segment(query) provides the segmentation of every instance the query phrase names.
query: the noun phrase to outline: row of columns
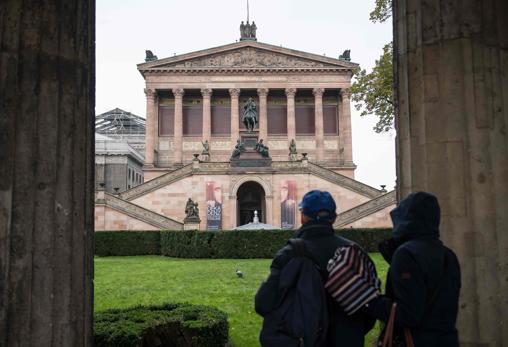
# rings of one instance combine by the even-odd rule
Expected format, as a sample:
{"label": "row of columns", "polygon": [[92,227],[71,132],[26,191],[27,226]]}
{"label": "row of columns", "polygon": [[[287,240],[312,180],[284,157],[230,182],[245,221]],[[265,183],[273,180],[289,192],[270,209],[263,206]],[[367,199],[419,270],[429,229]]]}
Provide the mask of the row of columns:
{"label": "row of columns", "polygon": [[[339,155],[341,164],[352,164],[352,141],[351,118],[349,94],[347,90],[340,90],[341,100],[339,107]],[[145,165],[152,168],[156,160],[154,155],[158,138],[157,129],[157,93],[153,90],[145,89],[147,100],[146,133],[146,144]],[[175,98],[174,127],[174,147],[175,163],[182,163],[183,157],[182,143],[183,139],[183,97],[185,93],[184,89],[176,88],[172,90]],[[324,161],[324,137],[323,100],[324,88],[314,88],[313,92],[315,100],[315,118],[316,162]],[[231,99],[231,142],[235,143],[240,138],[239,113],[239,97],[242,89],[232,87],[229,91]],[[265,88],[257,89],[259,100],[258,108],[259,122],[259,138],[265,140],[268,136],[268,121],[267,100],[269,89]],[[287,135],[288,143],[296,137],[295,97],[297,88],[286,88],[285,92],[287,99]],[[205,88],[201,90],[203,101],[203,125],[202,134],[203,140],[211,138],[211,97],[214,90]]]}

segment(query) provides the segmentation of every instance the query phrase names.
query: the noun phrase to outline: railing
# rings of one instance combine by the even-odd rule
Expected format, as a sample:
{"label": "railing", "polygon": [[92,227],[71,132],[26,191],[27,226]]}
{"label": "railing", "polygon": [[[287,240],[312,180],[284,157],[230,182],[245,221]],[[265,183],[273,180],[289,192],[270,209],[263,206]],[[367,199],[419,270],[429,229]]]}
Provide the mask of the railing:
{"label": "railing", "polygon": [[179,222],[167,217],[141,207],[128,201],[119,198],[115,196],[105,192],[105,205],[120,211],[135,218],[162,229],[180,230],[183,229],[183,224]]}
{"label": "railing", "polygon": [[394,190],[390,192],[382,195],[363,204],[357,206],[338,215],[335,223],[333,228],[339,228],[352,223],[362,218],[372,214],[396,203],[396,191]]}
{"label": "railing", "polygon": [[377,189],[348,177],[335,172],[318,165],[309,162],[308,167],[311,173],[322,178],[331,182],[350,189],[360,194],[370,198],[375,198],[384,193]]}
{"label": "railing", "polygon": [[164,186],[168,184],[183,178],[191,175],[193,171],[192,164],[188,164],[176,170],[153,179],[120,194],[120,197],[125,200],[132,200]]}

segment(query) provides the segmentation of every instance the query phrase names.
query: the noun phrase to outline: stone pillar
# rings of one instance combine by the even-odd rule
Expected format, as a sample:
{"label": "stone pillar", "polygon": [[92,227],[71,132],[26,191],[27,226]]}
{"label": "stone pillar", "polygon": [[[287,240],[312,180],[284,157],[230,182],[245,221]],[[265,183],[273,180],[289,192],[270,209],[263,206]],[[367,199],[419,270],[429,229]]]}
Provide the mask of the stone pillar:
{"label": "stone pillar", "polygon": [[348,90],[342,89],[340,93],[341,97],[341,108],[339,111],[339,127],[340,153],[345,165],[354,165],[353,161],[352,148],[352,136],[351,117],[350,94]]}
{"label": "stone pillar", "polygon": [[441,236],[445,243],[457,253],[462,269],[462,284],[458,328],[462,346],[502,347],[508,344],[508,154],[508,2],[504,1],[478,1],[474,0],[421,2],[416,0],[395,0],[394,5],[394,37],[396,98],[397,158],[398,193],[401,198],[414,191],[429,191],[437,196],[441,205]]}
{"label": "stone pillar", "polygon": [[266,141],[268,137],[268,129],[267,125],[268,121],[267,116],[267,98],[269,90],[265,88],[261,88],[257,90],[259,98],[259,137],[260,139],[264,139]]}
{"label": "stone pillar", "polygon": [[1,43],[0,48],[0,201],[0,346],[92,346],[94,201],[95,38],[95,0],[69,0],[64,2],[49,0],[42,3],[35,2],[3,1],[0,5],[0,11],[4,20],[0,20]]}
{"label": "stone pillar", "polygon": [[175,100],[174,123],[174,135],[173,139],[174,147],[174,162],[177,164],[182,164],[183,152],[183,103],[184,89],[178,88],[174,88],[173,92]]}
{"label": "stone pillar", "polygon": [[313,89],[313,93],[315,97],[315,124],[316,156],[316,160],[321,163],[324,159],[324,134],[323,111],[323,98],[324,89],[320,88]]}
{"label": "stone pillar", "polygon": [[212,89],[201,89],[201,91],[203,98],[203,133],[202,138],[203,136],[203,141],[206,140],[211,141],[211,101]]}
{"label": "stone pillar", "polygon": [[156,104],[157,92],[151,89],[146,89],[144,90],[146,97],[146,122],[145,145],[145,167],[154,167],[154,157],[156,145],[156,141],[158,140],[158,134],[156,134],[156,127],[158,119],[157,115]]}
{"label": "stone pillar", "polygon": [[240,137],[239,130],[239,101],[240,89],[234,88],[229,90],[231,98],[231,146],[235,146],[236,142]]}
{"label": "stone pillar", "polygon": [[287,126],[288,144],[292,139],[296,139],[296,132],[295,109],[295,97],[297,89],[293,88],[287,88],[285,91],[287,98]]}

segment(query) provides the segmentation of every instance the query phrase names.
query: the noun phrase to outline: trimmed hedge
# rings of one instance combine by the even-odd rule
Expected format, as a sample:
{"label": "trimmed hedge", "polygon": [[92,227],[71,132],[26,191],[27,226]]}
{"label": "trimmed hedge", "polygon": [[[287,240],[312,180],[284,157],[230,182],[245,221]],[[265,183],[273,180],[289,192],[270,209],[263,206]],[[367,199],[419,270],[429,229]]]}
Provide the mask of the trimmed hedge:
{"label": "trimmed hedge", "polygon": [[125,309],[116,309],[100,312],[94,314],[94,347],[148,347],[163,346],[186,347],[224,347],[228,340],[228,324],[226,314],[212,307],[207,306],[184,304],[167,304],[158,306],[136,307]]}
{"label": "trimmed hedge", "polygon": [[95,254],[98,256],[122,256],[145,255],[160,255],[160,231],[101,231],[95,232]]}
{"label": "trimmed hedge", "polygon": [[[184,231],[161,231],[161,254],[166,256],[182,258],[271,258],[275,255],[276,251],[285,245],[288,239],[294,235],[295,231],[289,230],[280,231],[259,230],[257,231],[220,231],[216,232]],[[391,229],[342,229],[335,232],[339,235],[345,237],[361,245],[366,251],[377,252],[377,244],[391,236]]]}

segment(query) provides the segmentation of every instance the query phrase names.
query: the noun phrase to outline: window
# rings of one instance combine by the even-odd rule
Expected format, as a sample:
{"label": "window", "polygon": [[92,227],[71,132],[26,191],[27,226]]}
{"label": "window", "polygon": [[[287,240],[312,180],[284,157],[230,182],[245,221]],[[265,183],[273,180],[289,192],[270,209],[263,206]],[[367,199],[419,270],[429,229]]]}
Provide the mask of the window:
{"label": "window", "polygon": [[174,106],[160,106],[159,109],[159,135],[164,136],[170,136],[174,135]]}
{"label": "window", "polygon": [[315,134],[315,109],[314,105],[297,105],[295,109],[296,135],[311,135]]}
{"label": "window", "polygon": [[231,109],[229,106],[225,106],[213,105],[211,108],[211,130],[212,136],[227,136],[231,134]]}
{"label": "window", "polygon": [[268,116],[267,114],[268,122],[268,135],[287,135],[287,109],[286,105],[268,105]]}
{"label": "window", "polygon": [[201,105],[197,106],[196,104],[191,106],[183,106],[183,136],[198,136],[202,134],[202,130],[203,110]]}
{"label": "window", "polygon": [[335,105],[324,105],[323,108],[323,113],[324,133],[328,135],[335,135],[339,134],[338,123],[338,117],[337,106]]}

